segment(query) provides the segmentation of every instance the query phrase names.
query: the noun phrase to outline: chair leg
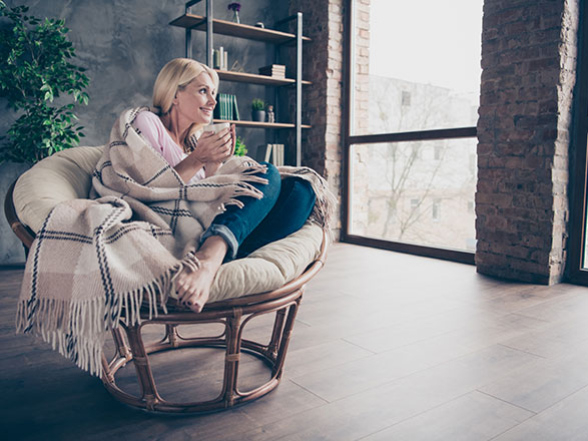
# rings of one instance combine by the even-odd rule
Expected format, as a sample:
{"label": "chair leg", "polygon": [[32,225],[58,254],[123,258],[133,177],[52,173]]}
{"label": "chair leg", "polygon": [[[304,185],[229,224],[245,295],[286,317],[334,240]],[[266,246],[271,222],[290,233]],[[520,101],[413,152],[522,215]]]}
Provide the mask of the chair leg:
{"label": "chair leg", "polygon": [[238,370],[240,358],[241,346],[241,324],[242,312],[241,308],[234,308],[232,317],[228,317],[226,321],[226,345],[225,364],[223,392],[225,405],[228,407],[234,405],[235,400],[238,396],[237,389],[237,384]]}
{"label": "chair leg", "polygon": [[145,403],[148,410],[155,410],[155,406],[163,401],[158,394],[150,366],[149,361],[142,339],[140,325],[135,325],[126,329],[129,343],[132,353],[134,363],[142,392],[141,400]]}
{"label": "chair leg", "polygon": [[273,365],[272,375],[279,379],[282,374],[285,358],[292,333],[292,331],[299,306],[300,305],[301,297],[299,297],[288,309],[287,319],[284,326],[283,333],[274,366]]}
{"label": "chair leg", "polygon": [[274,361],[276,358],[279,347],[279,344],[282,337],[283,331],[286,312],[286,308],[276,311],[276,315],[273,329],[270,341],[267,348],[267,356],[272,358]]}
{"label": "chair leg", "polygon": [[115,380],[114,376],[110,370],[110,366],[107,358],[105,354],[103,352],[102,354],[102,366],[103,370],[102,377],[102,382],[110,384],[114,384]]}
{"label": "chair leg", "polygon": [[132,359],[132,353],[130,348],[125,340],[123,335],[121,331],[122,324],[119,324],[119,327],[112,329],[113,339],[119,355],[124,358],[128,361]]}
{"label": "chair leg", "polygon": [[171,347],[176,349],[179,345],[179,335],[177,329],[177,325],[173,325],[167,324],[165,325],[166,329],[166,333],[164,338],[163,341],[168,341]]}

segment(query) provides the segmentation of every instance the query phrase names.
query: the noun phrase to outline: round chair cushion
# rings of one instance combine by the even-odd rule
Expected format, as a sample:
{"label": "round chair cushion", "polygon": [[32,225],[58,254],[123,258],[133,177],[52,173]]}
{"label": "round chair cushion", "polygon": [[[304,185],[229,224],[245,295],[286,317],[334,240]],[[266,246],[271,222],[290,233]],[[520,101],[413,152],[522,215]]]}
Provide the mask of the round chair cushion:
{"label": "round chair cushion", "polygon": [[[247,258],[235,260],[222,265],[211,288],[209,302],[217,301],[270,291],[278,288],[302,274],[308,265],[319,255],[324,233],[319,225],[306,224],[302,229],[283,239],[269,244],[251,253]],[[55,154],[39,162],[20,177],[15,185],[13,201],[19,219],[35,232],[39,230],[50,211],[59,203],[67,200],[87,198],[90,190],[92,173],[102,153],[102,147],[76,147]]]}

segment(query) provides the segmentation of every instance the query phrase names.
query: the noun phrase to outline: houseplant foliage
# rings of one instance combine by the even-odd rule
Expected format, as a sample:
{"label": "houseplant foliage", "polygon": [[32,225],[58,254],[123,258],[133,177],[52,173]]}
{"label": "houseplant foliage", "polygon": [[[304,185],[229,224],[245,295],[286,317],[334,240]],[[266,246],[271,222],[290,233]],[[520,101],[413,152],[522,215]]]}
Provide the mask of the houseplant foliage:
{"label": "houseplant foliage", "polygon": [[252,100],[252,110],[255,111],[264,110],[265,108],[265,104],[263,100],[258,98],[256,98]]}
{"label": "houseplant foliage", "polygon": [[69,61],[76,56],[73,46],[66,36],[68,31],[63,20],[46,18],[43,20],[27,15],[28,7],[22,6],[11,8],[0,0],[0,97],[7,99],[8,107],[17,112],[18,118],[9,129],[0,150],[0,162],[9,161],[32,164],[56,152],[73,146],[79,143],[83,127],[77,125],[77,118],[73,112],[75,103],[87,104],[89,99],[88,94],[83,90],[88,86],[89,80],[83,69],[74,65]]}
{"label": "houseplant foliage", "polygon": [[237,137],[235,145],[235,149],[234,154],[237,156],[243,156],[247,154],[248,152],[246,145],[241,137]]}
{"label": "houseplant foliage", "polygon": [[258,98],[256,98],[252,100],[252,120],[254,121],[258,121],[262,122],[265,121],[265,105],[264,101]]}

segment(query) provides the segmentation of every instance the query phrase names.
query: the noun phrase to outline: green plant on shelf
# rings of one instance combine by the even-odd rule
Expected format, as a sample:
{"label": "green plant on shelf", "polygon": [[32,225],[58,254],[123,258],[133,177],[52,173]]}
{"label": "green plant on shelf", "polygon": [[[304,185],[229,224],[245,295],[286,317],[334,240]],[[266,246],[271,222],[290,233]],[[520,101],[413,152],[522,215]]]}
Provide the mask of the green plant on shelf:
{"label": "green plant on shelf", "polygon": [[252,100],[252,110],[256,111],[257,110],[263,110],[265,109],[265,105],[264,101],[258,98],[256,98]]}

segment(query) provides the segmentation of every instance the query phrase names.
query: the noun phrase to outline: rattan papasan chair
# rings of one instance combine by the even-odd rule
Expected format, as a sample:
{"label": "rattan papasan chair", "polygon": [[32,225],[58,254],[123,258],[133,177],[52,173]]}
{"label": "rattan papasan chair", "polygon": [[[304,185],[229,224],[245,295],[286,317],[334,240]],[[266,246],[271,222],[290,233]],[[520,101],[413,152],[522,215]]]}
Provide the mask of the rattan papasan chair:
{"label": "rattan papasan chair", "polygon": [[[102,361],[102,381],[107,390],[118,400],[130,406],[153,412],[178,413],[201,413],[221,410],[245,403],[263,396],[276,388],[281,380],[286,355],[297,311],[307,282],[317,274],[324,264],[328,240],[321,226],[308,223],[300,230],[284,239],[265,246],[247,257],[224,264],[217,275],[208,302],[200,314],[180,307],[174,299],[168,308],[168,313],[149,318],[149,311],[141,312],[141,324],[126,326],[123,321],[112,331],[113,341],[108,343]],[[88,198],[92,172],[102,153],[100,147],[76,147],[56,154],[41,161],[20,177],[11,188],[5,199],[5,212],[12,229],[28,250],[49,211],[61,201]],[[166,375],[154,374],[153,365],[166,372],[173,371],[173,363],[205,365],[208,372],[216,372],[218,378],[205,380],[202,388],[207,390],[206,396],[199,396],[199,389],[179,394],[179,399],[168,399],[158,388],[155,380]],[[209,365],[216,359],[220,365],[215,369]],[[171,355],[181,354],[179,362]],[[252,328],[250,339],[246,326]],[[165,356],[158,354],[174,350]],[[134,369],[125,369],[134,364]]]}

